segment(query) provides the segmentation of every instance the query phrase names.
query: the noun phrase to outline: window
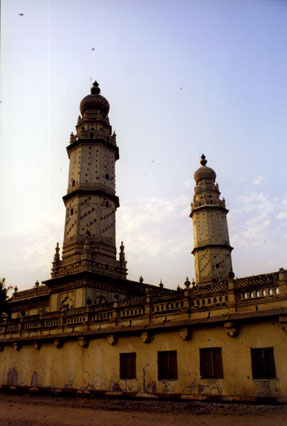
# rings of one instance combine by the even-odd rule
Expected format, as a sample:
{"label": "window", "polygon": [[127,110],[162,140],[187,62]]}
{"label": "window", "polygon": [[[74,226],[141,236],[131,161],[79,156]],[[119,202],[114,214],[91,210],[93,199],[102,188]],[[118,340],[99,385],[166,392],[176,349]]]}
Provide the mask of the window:
{"label": "window", "polygon": [[253,379],[265,379],[276,378],[275,366],[273,348],[268,348],[252,349],[251,347],[251,351],[252,369]]}
{"label": "window", "polygon": [[158,379],[161,380],[175,380],[178,378],[177,365],[177,351],[162,351],[158,352]]}
{"label": "window", "polygon": [[120,379],[136,379],[136,353],[121,353],[120,356]]}
{"label": "window", "polygon": [[223,378],[222,354],[221,348],[205,348],[200,350],[200,372],[201,378]]}

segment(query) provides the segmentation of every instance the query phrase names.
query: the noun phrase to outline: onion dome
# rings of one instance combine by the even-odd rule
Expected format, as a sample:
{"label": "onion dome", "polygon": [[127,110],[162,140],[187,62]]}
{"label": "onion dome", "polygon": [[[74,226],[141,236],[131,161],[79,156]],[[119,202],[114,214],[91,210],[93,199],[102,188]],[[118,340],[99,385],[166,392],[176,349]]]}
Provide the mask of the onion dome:
{"label": "onion dome", "polygon": [[200,162],[201,163],[201,167],[195,171],[194,176],[194,180],[197,182],[202,179],[210,179],[214,181],[215,181],[216,177],[216,174],[214,170],[213,169],[206,166],[207,161],[205,156],[206,155],[202,154]]}
{"label": "onion dome", "polygon": [[105,115],[103,116],[107,116],[110,107],[108,102],[104,97],[100,95],[100,90],[99,85],[95,80],[91,89],[91,94],[84,97],[80,104],[80,110],[81,114],[82,114],[88,110],[99,110]]}

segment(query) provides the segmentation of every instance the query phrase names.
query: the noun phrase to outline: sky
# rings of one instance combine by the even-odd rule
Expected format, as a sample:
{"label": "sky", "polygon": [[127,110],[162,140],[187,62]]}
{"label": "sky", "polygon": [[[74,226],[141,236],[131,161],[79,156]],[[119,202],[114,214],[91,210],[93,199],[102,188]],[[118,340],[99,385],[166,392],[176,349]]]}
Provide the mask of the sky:
{"label": "sky", "polygon": [[229,210],[228,221],[234,272],[237,277],[271,272],[287,266],[287,181],[286,160],[287,114],[287,0],[1,0],[0,157],[0,277],[6,277],[7,283],[22,290],[32,287],[36,280],[42,281],[49,278],[56,242],[63,243],[65,212],[62,196],[67,192],[69,162],[65,147],[69,144],[69,135],[76,125],[81,99],[89,93],[92,81],[97,80],[110,105],[110,121],[117,136],[121,156],[116,166],[117,192],[121,205],[117,212],[117,246],[124,241],[130,279],[138,280],[141,274],[147,283],[158,284],[161,279],[166,287],[183,286],[186,277],[194,278],[193,239],[192,221],[189,216],[194,187],[193,174],[198,167],[201,154],[206,154],[209,166],[216,171],[219,188]]}

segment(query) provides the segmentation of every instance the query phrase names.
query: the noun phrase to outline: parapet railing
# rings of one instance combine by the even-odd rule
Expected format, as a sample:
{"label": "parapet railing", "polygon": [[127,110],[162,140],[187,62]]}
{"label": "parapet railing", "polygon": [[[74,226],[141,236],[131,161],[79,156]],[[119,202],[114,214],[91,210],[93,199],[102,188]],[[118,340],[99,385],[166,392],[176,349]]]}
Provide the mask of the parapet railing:
{"label": "parapet railing", "polygon": [[32,289],[20,291],[21,292],[14,292],[12,296],[14,300],[17,299],[17,300],[26,299],[30,297],[41,296],[45,295],[49,295],[49,289],[47,286],[41,285],[42,286],[32,288]]}
{"label": "parapet railing", "polygon": [[[203,310],[206,311],[223,307],[229,307],[241,305],[255,300],[268,301],[279,299],[286,298],[286,295],[278,283],[270,281],[268,285],[256,287],[252,290],[249,285],[248,290],[243,287],[236,289],[236,280],[230,282],[231,286],[225,283],[225,291],[219,290],[213,293],[209,292],[205,294],[194,287],[188,288],[173,293],[173,294],[161,296],[151,296],[147,293],[145,297],[132,298],[126,302],[121,301],[107,304],[102,306],[96,305],[90,305],[85,307],[69,309],[42,314],[12,319],[4,319],[0,324],[0,339],[10,337],[16,334],[35,332],[40,333],[44,330],[52,330],[62,327],[63,332],[68,332],[79,326],[87,327],[93,324],[101,324],[110,323],[114,326],[122,325],[125,320],[133,320],[148,317],[150,321],[162,315],[182,313],[186,312],[193,313]],[[223,283],[218,283],[218,288],[222,288]]]}

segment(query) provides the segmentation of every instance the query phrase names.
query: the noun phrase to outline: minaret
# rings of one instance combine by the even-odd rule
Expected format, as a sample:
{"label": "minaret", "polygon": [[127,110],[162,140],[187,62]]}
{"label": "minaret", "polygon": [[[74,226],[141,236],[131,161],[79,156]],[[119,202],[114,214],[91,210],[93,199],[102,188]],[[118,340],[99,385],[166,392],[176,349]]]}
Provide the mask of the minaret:
{"label": "minaret", "polygon": [[228,279],[232,275],[231,247],[229,241],[228,229],[226,216],[228,212],[225,206],[225,200],[220,198],[220,192],[218,186],[215,182],[216,178],[216,174],[213,169],[206,166],[207,160],[203,154],[200,161],[201,166],[194,174],[194,178],[196,183],[193,201],[191,205],[191,212],[190,216],[193,220],[194,242],[194,248],[192,252],[194,254],[195,264],[196,284],[207,284],[215,281]]}
{"label": "minaret", "polygon": [[[91,94],[84,97],[80,104],[80,115],[76,127],[76,136],[72,133],[70,137],[70,144],[67,149],[70,162],[67,194],[63,198],[66,209],[66,216],[62,260],[57,262],[58,272],[52,270],[52,277],[78,272],[87,267],[87,260],[89,264],[89,269],[94,272],[118,278],[126,278],[126,262],[116,259],[115,224],[116,209],[119,205],[119,200],[115,192],[115,163],[119,156],[119,152],[116,142],[116,136],[113,132],[108,119],[109,103],[100,93],[99,85],[96,81],[91,89]],[[86,261],[82,262],[83,256]]]}

